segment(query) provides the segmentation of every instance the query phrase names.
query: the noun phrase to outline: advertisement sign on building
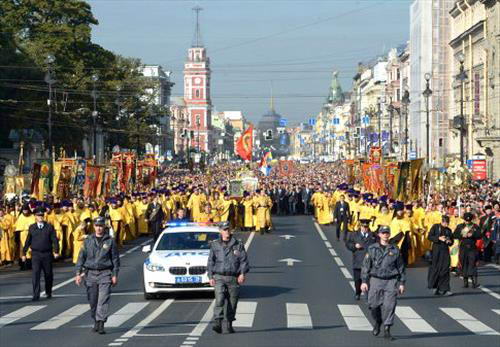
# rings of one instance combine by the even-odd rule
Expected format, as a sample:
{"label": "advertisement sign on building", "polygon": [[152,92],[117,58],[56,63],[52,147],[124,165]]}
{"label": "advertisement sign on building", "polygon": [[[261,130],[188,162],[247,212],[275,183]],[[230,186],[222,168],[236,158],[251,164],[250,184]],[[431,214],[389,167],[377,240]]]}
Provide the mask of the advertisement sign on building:
{"label": "advertisement sign on building", "polygon": [[486,180],[487,178],[487,173],[486,160],[473,160],[472,163],[472,179],[475,180]]}

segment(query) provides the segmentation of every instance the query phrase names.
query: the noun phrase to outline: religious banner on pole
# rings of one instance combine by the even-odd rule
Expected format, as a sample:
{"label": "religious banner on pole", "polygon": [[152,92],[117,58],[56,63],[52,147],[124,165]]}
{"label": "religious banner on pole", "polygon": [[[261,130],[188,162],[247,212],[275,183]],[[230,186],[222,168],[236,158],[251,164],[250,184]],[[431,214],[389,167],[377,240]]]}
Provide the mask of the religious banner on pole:
{"label": "religious banner on pole", "polygon": [[85,181],[83,189],[84,197],[87,198],[89,197],[94,198],[96,197],[98,183],[99,181],[99,174],[100,174],[98,166],[91,165],[87,165],[85,172]]}
{"label": "religious banner on pole", "polygon": [[423,192],[423,175],[422,173],[423,159],[414,159],[416,160],[411,160],[410,165],[410,188],[409,197],[413,200],[417,199],[422,196]]}
{"label": "religious banner on pole", "polygon": [[45,195],[46,194],[50,193],[50,189],[51,167],[51,160],[42,160],[40,164],[40,176],[39,181],[38,196],[38,200],[43,200]]}
{"label": "religious banner on pole", "polygon": [[398,166],[398,171],[397,180],[395,180],[396,187],[395,185],[394,199],[404,201],[408,200],[408,181],[410,173],[410,162],[400,162]]}
{"label": "religious banner on pole", "polygon": [[382,151],[380,147],[377,147],[373,146],[375,147],[370,147],[369,156],[369,160],[371,163],[375,163],[379,164],[381,161],[382,155]]}
{"label": "religious banner on pole", "polygon": [[293,174],[295,170],[295,164],[293,161],[289,160],[283,160],[285,161],[280,161],[278,162],[279,166],[278,167],[278,171],[280,176],[288,176]]}
{"label": "religious banner on pole", "polygon": [[31,189],[30,191],[31,195],[37,197],[39,192],[39,187],[38,187],[40,176],[41,165],[37,163],[34,163],[33,166],[32,176],[31,185]]}

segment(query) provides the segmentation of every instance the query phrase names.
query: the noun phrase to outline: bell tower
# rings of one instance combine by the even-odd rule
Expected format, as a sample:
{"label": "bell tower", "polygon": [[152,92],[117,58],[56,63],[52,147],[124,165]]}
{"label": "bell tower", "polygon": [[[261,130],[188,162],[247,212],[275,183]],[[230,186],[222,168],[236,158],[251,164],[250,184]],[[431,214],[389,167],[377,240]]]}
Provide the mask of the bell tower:
{"label": "bell tower", "polygon": [[190,132],[190,148],[208,152],[213,148],[212,143],[211,109],[210,86],[210,60],[207,56],[206,48],[202,45],[199,15],[202,9],[201,7],[197,6],[193,8],[196,16],[196,23],[194,36],[191,48],[188,49],[188,56],[184,66],[184,98],[187,108],[189,116],[189,124],[188,129]]}

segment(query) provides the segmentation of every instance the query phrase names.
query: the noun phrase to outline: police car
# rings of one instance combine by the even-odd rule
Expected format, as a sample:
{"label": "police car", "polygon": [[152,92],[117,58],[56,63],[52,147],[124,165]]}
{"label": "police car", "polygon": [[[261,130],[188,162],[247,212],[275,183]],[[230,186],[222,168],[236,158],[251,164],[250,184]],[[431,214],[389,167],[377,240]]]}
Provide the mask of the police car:
{"label": "police car", "polygon": [[207,263],[209,254],[210,242],[219,238],[219,226],[214,224],[210,225],[193,223],[174,223],[167,226],[153,246],[149,245],[143,246],[142,252],[150,253],[144,262],[143,268],[144,294],[145,300],[153,299],[157,294],[187,291],[215,291],[210,285],[207,273]]}

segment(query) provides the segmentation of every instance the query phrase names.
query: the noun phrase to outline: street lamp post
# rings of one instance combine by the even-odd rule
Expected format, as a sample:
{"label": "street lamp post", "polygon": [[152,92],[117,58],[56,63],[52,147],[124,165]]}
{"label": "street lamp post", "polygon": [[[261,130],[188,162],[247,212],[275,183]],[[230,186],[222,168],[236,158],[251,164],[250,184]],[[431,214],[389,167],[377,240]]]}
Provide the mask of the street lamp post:
{"label": "street lamp post", "polygon": [[463,97],[464,83],[468,77],[465,71],[464,66],[465,57],[463,53],[460,53],[457,57],[460,64],[460,68],[459,73],[456,77],[456,81],[460,81],[460,120],[459,125],[460,123],[460,160],[462,165],[465,163],[464,144],[465,120],[464,111],[464,95]]}
{"label": "street lamp post", "polygon": [[426,81],[426,88],[422,93],[426,100],[426,162],[429,167],[431,153],[430,152],[430,116],[429,103],[429,99],[432,94],[432,91],[429,86],[431,77],[431,73],[425,73],[424,77]]}
{"label": "street lamp post", "polygon": [[392,104],[392,100],[388,107],[389,115],[389,147],[388,152],[390,155],[393,151],[393,132],[392,128],[393,124],[393,113],[395,109],[393,105]]}
{"label": "street lamp post", "polygon": [[92,88],[93,108],[92,116],[93,118],[93,153],[94,159],[97,163],[97,119],[98,115],[97,108],[97,101],[96,103],[97,96],[96,87],[96,83],[99,79],[99,77],[95,74],[94,73],[91,77],[92,81]]}
{"label": "street lamp post", "polygon": [[402,100],[402,105],[404,106],[403,110],[404,110],[405,123],[405,127],[404,131],[405,135],[405,149],[404,153],[405,161],[408,161],[408,105],[410,104],[410,100],[409,91],[407,86],[405,86],[403,95]]}
{"label": "street lamp post", "polygon": [[53,65],[55,61],[55,57],[51,54],[48,54],[45,60],[47,67],[47,72],[45,76],[45,81],[49,87],[49,93],[47,101],[48,109],[48,137],[49,157],[52,157],[52,105],[51,100],[52,102],[52,86],[56,81],[54,78]]}
{"label": "street lamp post", "polygon": [[382,129],[381,123],[381,119],[382,115],[381,108],[382,98],[380,97],[378,98],[377,107],[378,125],[378,147],[381,148],[382,144],[381,139],[382,141],[382,132],[381,127]]}
{"label": "street lamp post", "polygon": [[197,133],[197,150],[199,154],[200,152],[200,126],[201,122],[200,121],[200,117],[198,116],[196,117]]}

